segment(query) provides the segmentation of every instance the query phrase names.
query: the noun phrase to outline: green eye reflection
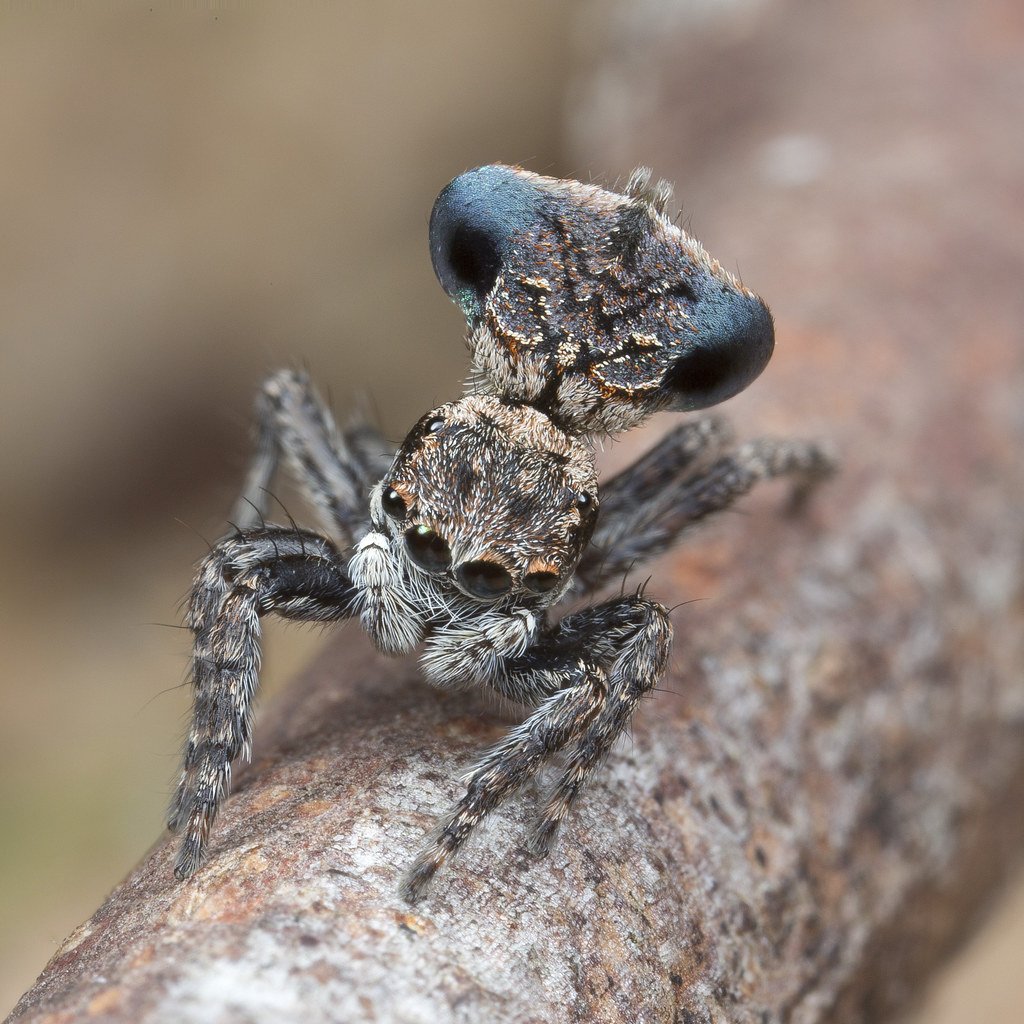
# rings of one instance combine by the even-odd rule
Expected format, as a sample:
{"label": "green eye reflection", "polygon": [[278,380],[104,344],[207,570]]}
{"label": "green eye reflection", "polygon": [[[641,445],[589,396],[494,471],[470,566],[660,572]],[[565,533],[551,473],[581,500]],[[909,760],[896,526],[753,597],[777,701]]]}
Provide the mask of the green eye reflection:
{"label": "green eye reflection", "polygon": [[406,545],[411,559],[422,568],[429,572],[439,572],[447,569],[451,563],[451,551],[446,541],[435,531],[421,524],[408,529],[405,534]]}

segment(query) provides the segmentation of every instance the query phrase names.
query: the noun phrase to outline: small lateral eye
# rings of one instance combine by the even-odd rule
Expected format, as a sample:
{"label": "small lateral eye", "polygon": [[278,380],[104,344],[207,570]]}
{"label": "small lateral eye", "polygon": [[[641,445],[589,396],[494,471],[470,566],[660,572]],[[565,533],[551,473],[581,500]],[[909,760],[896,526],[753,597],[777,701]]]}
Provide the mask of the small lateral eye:
{"label": "small lateral eye", "polygon": [[383,491],[381,498],[381,502],[384,512],[389,516],[394,519],[400,520],[405,518],[408,510],[404,500],[396,490],[392,488],[388,488]]}
{"label": "small lateral eye", "polygon": [[426,432],[431,433],[437,433],[444,427],[445,421],[443,417],[434,417],[428,421],[425,427]]}
{"label": "small lateral eye", "polygon": [[540,594],[549,592],[557,587],[561,579],[558,573],[547,571],[536,571],[527,574],[524,578],[524,584],[528,590],[534,593]]}
{"label": "small lateral eye", "polygon": [[579,491],[576,496],[576,503],[582,519],[585,521],[596,513],[597,505],[595,496],[585,491]]}
{"label": "small lateral eye", "polygon": [[417,565],[429,572],[438,572],[447,569],[451,563],[451,551],[446,541],[435,531],[421,524],[408,529],[405,534],[406,545],[410,556]]}

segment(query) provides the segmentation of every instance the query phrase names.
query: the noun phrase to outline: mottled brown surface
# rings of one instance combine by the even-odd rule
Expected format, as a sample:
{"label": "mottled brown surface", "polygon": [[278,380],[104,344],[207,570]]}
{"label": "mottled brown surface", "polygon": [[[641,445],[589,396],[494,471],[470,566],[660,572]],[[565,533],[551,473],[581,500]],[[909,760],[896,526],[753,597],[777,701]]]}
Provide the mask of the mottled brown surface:
{"label": "mottled brown surface", "polygon": [[[689,550],[659,564],[651,591],[666,602],[706,598],[677,610],[673,676],[638,715],[632,744],[618,749],[548,862],[533,864],[521,850],[534,790],[504,808],[413,911],[394,896],[398,879],[436,814],[458,793],[457,771],[502,729],[503,718],[480,699],[429,692],[411,662],[384,663],[351,631],[260,718],[256,760],[221,819],[208,868],[185,886],[171,881],[171,846],[161,844],[86,925],[70,937],[14,1015],[22,1021],[673,1021],[875,1021],[917,992],[920,980],[965,930],[1020,847],[1024,788],[1024,465],[1022,150],[1024,24],[1010,6],[936,7],[928,23],[893,14],[884,33],[874,30],[869,7],[768,6],[746,32],[663,35],[645,55],[652,117],[606,126],[628,163],[642,156],[678,185],[711,251],[738,252],[745,280],[774,301],[780,344],[772,369],[736,407],[744,430],[827,433],[843,450],[846,469],[799,522],[777,515],[779,493],[759,495]],[[780,138],[802,133],[792,160]],[[745,130],[730,139],[731,111]],[[744,116],[764,130],[756,144]]]}

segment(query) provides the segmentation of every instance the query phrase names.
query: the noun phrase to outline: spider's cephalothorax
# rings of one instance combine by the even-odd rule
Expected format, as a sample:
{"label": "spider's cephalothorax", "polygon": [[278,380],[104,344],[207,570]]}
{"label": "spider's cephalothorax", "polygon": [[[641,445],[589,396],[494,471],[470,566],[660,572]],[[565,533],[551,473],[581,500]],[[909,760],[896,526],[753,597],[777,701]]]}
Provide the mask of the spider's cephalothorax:
{"label": "spider's cephalothorax", "polygon": [[[431,250],[440,279],[466,312],[482,392],[438,408],[420,420],[395,452],[367,425],[340,431],[304,376],[287,370],[270,378],[260,393],[258,448],[234,515],[237,531],[217,544],[198,569],[187,618],[194,635],[194,715],[169,825],[183,832],[175,873],[185,879],[198,868],[235,759],[249,755],[260,652],[260,617],[266,613],[321,623],[357,617],[380,651],[397,655],[418,648],[427,680],[442,687],[482,685],[533,709],[526,720],[480,758],[466,779],[465,795],[451,809],[401,884],[404,897],[417,900],[440,865],[464,843],[479,820],[558,754],[563,766],[541,809],[528,843],[534,853],[545,854],[579,793],[664,671],[673,634],[666,609],[639,593],[621,594],[556,619],[551,610],[565,596],[586,597],[662,551],[703,518],[732,504],[760,478],[794,475],[800,495],[832,469],[829,457],[815,444],[761,440],[733,448],[723,424],[709,417],[680,425],[630,468],[598,487],[589,433],[633,425],[658,408],[700,408],[734,394],[757,376],[770,355],[774,336],[767,309],[662,215],[668,190],[634,174],[625,196],[504,167],[487,167],[458,177],[440,196],[431,222]],[[282,457],[320,514],[325,533],[265,523],[269,484]]]}
{"label": "spider's cephalothorax", "polygon": [[529,407],[480,395],[441,408],[424,416],[402,444],[390,472],[370,501],[375,524],[384,522],[393,536],[400,533],[410,560],[426,574],[436,577],[439,571],[471,598],[485,600],[536,595],[549,604],[563,591],[593,530],[597,514],[597,478],[591,446],[560,431],[545,415]]}
{"label": "spider's cephalothorax", "polygon": [[[535,409],[478,395],[442,407],[424,416],[400,446],[390,470],[369,495],[370,528],[357,544],[347,569],[354,589],[353,608],[376,645],[385,653],[405,653],[425,639],[424,663],[429,679],[448,688],[484,681],[496,686],[505,666],[497,655],[532,641],[539,627],[541,612],[565,591],[597,521],[596,472],[590,446],[565,434]],[[483,629],[486,634],[477,643],[469,633]],[[500,643],[486,629],[502,633]]]}

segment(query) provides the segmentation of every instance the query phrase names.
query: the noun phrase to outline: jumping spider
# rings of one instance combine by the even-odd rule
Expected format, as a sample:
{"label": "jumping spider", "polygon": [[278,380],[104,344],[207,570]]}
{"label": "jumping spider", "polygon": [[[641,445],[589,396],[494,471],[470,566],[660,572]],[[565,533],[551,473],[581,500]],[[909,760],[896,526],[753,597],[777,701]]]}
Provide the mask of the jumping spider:
{"label": "jumping spider", "polygon": [[[402,881],[401,895],[414,902],[479,821],[560,752],[565,763],[528,840],[533,853],[545,854],[579,794],[665,669],[673,634],[667,610],[639,592],[617,596],[555,619],[550,610],[565,598],[585,598],[674,543],[690,526],[730,505],[760,479],[791,474],[800,494],[831,471],[831,459],[814,443],[759,440],[732,448],[722,422],[706,417],[678,426],[640,460],[599,487],[591,436],[632,427],[658,409],[699,410],[733,396],[759,375],[771,355],[775,333],[768,309],[664,215],[669,188],[637,171],[622,194],[494,165],[460,175],[440,194],[431,216],[430,245],[436,275],[467,316],[476,392],[424,415],[394,454],[370,426],[339,430],[303,375],[285,370],[266,381],[258,403],[259,446],[234,515],[238,530],[218,543],[198,569],[187,612],[194,637],[194,715],[169,826],[184,832],[174,872],[182,880],[197,871],[236,757],[249,758],[263,614],[321,623],[357,617],[381,652],[398,655],[420,648],[424,675],[439,688],[485,685],[532,710],[527,719],[481,757],[467,777],[466,792],[445,817]],[[267,489],[281,457],[325,521],[326,533],[265,523]]]}

